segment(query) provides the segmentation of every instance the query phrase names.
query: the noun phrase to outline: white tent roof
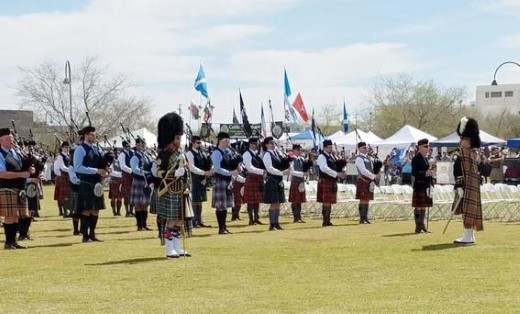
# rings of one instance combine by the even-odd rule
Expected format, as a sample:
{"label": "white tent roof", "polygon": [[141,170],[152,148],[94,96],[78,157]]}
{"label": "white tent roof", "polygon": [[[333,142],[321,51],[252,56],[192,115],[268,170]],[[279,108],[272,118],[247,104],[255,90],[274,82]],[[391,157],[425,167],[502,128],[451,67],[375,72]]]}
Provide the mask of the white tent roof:
{"label": "white tent roof", "polygon": [[332,140],[334,143],[334,141],[336,138],[340,138],[345,136],[345,134],[342,130],[338,131],[328,136],[328,139]]}
{"label": "white tent roof", "polygon": [[400,146],[402,147],[407,146],[413,143],[417,143],[417,141],[421,139],[426,138],[430,141],[436,140],[437,138],[429,134],[411,126],[405,125],[399,130],[394,134],[388,138],[384,140],[371,143],[371,144],[376,145],[380,145],[397,147]]}
{"label": "white tent roof", "polygon": [[364,139],[367,137],[367,133],[363,131],[358,129],[350,132],[341,137],[336,138],[332,140],[336,145],[343,146],[356,146],[358,142],[363,141],[368,141]]}
{"label": "white tent roof", "polygon": [[[458,146],[460,141],[460,137],[458,135],[456,131],[447,136],[432,142],[431,144],[434,146],[443,147],[453,147]],[[489,134],[481,129],[479,133],[481,139],[482,145],[486,146],[489,145],[505,145],[507,141]]]}
{"label": "white tent roof", "polygon": [[370,131],[366,133],[367,138],[366,141],[368,143],[377,142],[382,141],[382,138],[381,138],[371,131]]}

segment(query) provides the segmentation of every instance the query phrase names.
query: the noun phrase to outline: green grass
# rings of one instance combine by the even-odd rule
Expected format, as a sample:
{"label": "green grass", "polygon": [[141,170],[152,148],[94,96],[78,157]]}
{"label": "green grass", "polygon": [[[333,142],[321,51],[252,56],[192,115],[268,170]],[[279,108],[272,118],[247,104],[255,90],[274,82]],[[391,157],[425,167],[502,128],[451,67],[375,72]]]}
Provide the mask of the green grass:
{"label": "green grass", "polygon": [[[439,312],[443,313],[484,312],[502,313],[519,311],[519,274],[518,267],[520,239],[519,223],[486,222],[484,232],[477,233],[477,246],[457,247],[451,241],[462,234],[460,221],[454,221],[446,235],[441,235],[445,222],[431,222],[430,227],[435,233],[417,235],[409,233],[414,230],[413,221],[393,222],[376,221],[371,225],[358,225],[353,220],[335,219],[336,227],[322,228],[319,220],[309,220],[307,224],[291,224],[289,217],[281,217],[285,231],[268,232],[266,226],[246,226],[247,220],[227,223],[233,235],[219,236],[216,228],[195,230],[195,237],[187,239],[187,248],[194,257],[166,261],[164,247],[160,246],[155,231],[136,232],[133,218],[112,218],[109,210],[102,211],[97,234],[105,243],[81,243],[81,237],[71,235],[71,221],[57,216],[57,209],[52,199],[52,188],[47,188],[40,220],[32,224],[32,235],[36,240],[21,242],[30,249],[12,251],[0,250],[0,290],[4,294],[0,307],[2,313],[231,313],[284,313]],[[205,221],[216,226],[213,210],[204,208]],[[155,218],[151,216],[148,223],[153,226]]]}

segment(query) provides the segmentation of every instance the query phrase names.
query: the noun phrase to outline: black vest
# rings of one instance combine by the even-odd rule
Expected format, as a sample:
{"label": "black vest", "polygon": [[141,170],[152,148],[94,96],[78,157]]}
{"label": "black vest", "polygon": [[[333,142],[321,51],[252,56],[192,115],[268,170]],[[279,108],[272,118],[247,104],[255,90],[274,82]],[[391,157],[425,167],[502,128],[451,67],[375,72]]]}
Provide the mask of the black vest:
{"label": "black vest", "polygon": [[[272,166],[276,169],[280,170],[281,166],[281,161],[279,156],[270,151],[268,151],[266,152],[270,154]],[[283,180],[283,176],[276,175],[271,173],[267,172],[267,176],[276,180],[276,181],[280,182]]]}
{"label": "black vest", "polygon": [[[327,166],[331,169],[335,170],[336,168],[335,160],[332,156],[332,155],[327,154],[323,153],[322,154],[326,159]],[[332,177],[324,172],[323,173],[320,169],[319,171],[319,177],[322,178],[332,180],[336,180],[336,178]],[[318,168],[319,170],[319,167]]]}
{"label": "black vest", "polygon": [[[370,172],[373,173],[373,166],[372,162],[367,156],[359,155],[355,158],[362,158],[366,169]],[[359,172],[359,169],[357,169],[358,171],[358,175],[361,176],[363,175]]]}
{"label": "black vest", "polygon": [[[146,172],[150,172],[151,170],[152,164],[152,160],[146,155],[141,153],[137,153],[137,152],[133,155],[138,158],[139,164],[140,169],[141,169]],[[133,174],[133,176],[134,178],[144,180],[144,177],[139,175]]]}
{"label": "black vest", "polygon": [[[100,169],[102,163],[103,157],[99,151],[98,148],[93,145],[91,146],[85,143],[81,144],[86,153],[85,157],[83,158],[82,165],[85,167]],[[76,173],[77,177],[82,181],[97,182],[101,179],[99,175],[95,174],[84,174]]]}
{"label": "black vest", "polygon": [[65,166],[68,167],[70,166],[71,161],[70,157],[69,157],[66,155],[62,153],[59,154],[61,155]]}
{"label": "black vest", "polygon": [[[230,154],[227,150],[225,151],[217,147],[216,150],[220,152],[222,156],[222,159],[220,167],[223,169],[230,171],[232,171],[233,170],[229,170],[230,164],[231,155]],[[232,176],[227,176],[217,173],[215,173],[215,177],[221,179],[229,181],[232,179]]]}
{"label": "black vest", "polygon": [[128,167],[130,167],[130,163],[131,157],[135,156],[134,155],[134,154],[131,150],[127,152],[123,150],[123,152],[125,155],[125,165]]}
{"label": "black vest", "polygon": [[[23,166],[22,159],[21,155],[16,152],[13,153],[17,155],[14,157],[10,154],[14,151],[12,150],[8,153],[1,148],[0,147],[0,152],[4,158],[5,162],[6,172],[23,172]],[[0,179],[0,188],[21,189],[25,189],[26,185],[26,178],[18,178],[16,179]]]}

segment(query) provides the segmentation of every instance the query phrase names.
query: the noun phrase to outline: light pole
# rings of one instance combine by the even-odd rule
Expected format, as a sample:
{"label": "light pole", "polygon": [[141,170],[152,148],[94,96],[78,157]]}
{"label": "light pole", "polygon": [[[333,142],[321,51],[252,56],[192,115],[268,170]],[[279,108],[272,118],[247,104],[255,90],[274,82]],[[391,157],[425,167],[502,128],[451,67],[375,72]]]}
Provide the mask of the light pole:
{"label": "light pole", "polygon": [[508,64],[514,64],[520,67],[520,64],[516,62],[512,61],[508,61],[504,62],[497,67],[494,73],[493,81],[492,81],[491,85],[498,85],[496,79],[496,75],[498,71],[503,65]]}
{"label": "light pole", "polygon": [[63,83],[63,84],[67,84],[69,87],[69,135],[72,140],[73,138],[73,127],[72,106],[72,94],[71,73],[71,68],[70,63],[67,59],[65,65],[65,77]]}

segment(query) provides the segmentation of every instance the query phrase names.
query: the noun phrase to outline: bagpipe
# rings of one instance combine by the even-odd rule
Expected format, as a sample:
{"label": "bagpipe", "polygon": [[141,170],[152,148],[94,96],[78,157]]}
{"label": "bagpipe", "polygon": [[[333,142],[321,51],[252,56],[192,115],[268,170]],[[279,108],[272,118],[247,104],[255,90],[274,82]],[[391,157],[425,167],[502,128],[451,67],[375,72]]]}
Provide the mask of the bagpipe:
{"label": "bagpipe", "polygon": [[286,154],[281,150],[276,147],[275,150],[277,151],[279,158],[280,162],[276,165],[273,164],[273,165],[277,170],[284,171],[290,168],[290,163],[294,158],[295,157]]}
{"label": "bagpipe", "polygon": [[[164,150],[159,152],[159,155],[157,160],[158,166],[158,174],[162,178],[159,184],[158,193],[158,197],[163,197],[168,194],[174,194],[189,193],[189,186],[187,183],[185,188],[184,184],[187,179],[187,175],[176,177],[174,175],[176,170],[182,167],[187,167],[187,163],[185,155],[179,150],[171,154]],[[168,166],[166,170],[161,170],[161,165],[167,162]],[[187,170],[186,173],[190,173]]]}
{"label": "bagpipe", "polygon": [[221,163],[221,168],[222,168],[229,171],[233,171],[238,169],[243,161],[243,159],[241,155],[235,150],[231,147],[229,147],[230,154],[224,154]]}
{"label": "bagpipe", "polygon": [[314,165],[314,161],[310,158],[304,158],[302,164],[302,171],[304,174],[303,180],[298,186],[298,191],[302,193],[305,191],[305,184],[308,184],[309,178],[308,172],[312,167]]}

